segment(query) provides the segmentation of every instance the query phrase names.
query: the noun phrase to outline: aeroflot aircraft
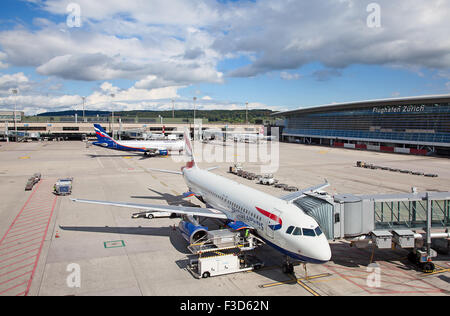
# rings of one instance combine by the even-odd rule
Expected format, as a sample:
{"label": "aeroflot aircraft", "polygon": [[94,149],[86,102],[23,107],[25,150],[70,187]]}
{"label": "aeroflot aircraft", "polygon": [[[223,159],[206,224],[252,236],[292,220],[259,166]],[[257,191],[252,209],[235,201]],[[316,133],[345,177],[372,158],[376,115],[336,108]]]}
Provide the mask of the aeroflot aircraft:
{"label": "aeroflot aircraft", "polygon": [[169,212],[185,216],[179,226],[182,234],[187,240],[193,243],[206,234],[207,228],[199,225],[193,216],[215,218],[226,220],[229,227],[235,230],[250,229],[269,245],[286,255],[286,260],[283,265],[283,272],[293,272],[293,266],[289,261],[289,257],[305,263],[325,263],[331,259],[331,251],[326,237],[315,220],[306,214],[298,207],[294,205],[293,201],[305,193],[320,190],[328,186],[328,183],[290,194],[281,198],[277,198],[210,172],[214,168],[203,170],[196,166],[193,155],[191,142],[187,132],[185,132],[186,153],[189,158],[187,163],[180,171],[172,171],[153,169],[151,170],[182,175],[190,191],[186,194],[194,195],[210,207],[204,208],[177,206],[168,206],[100,201],[95,201],[75,199],[74,202],[78,202],[130,208],[161,212]]}
{"label": "aeroflot aircraft", "polygon": [[177,151],[181,154],[184,149],[184,142],[180,140],[179,141],[169,140],[161,140],[139,141],[134,140],[128,141],[117,141],[110,137],[102,127],[102,126],[98,124],[94,124],[94,126],[98,142],[93,142],[92,144],[97,146],[121,151],[125,151],[142,152],[146,155],[168,155],[168,151]]}

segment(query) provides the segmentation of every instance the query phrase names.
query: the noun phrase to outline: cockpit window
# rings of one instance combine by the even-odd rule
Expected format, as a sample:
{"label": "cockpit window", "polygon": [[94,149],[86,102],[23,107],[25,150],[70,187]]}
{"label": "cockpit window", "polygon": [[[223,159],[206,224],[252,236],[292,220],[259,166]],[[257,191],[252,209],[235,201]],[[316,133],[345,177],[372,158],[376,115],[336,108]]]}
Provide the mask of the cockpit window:
{"label": "cockpit window", "polygon": [[293,235],[302,235],[302,233],[301,228],[297,228],[299,227],[295,228],[294,233],[293,231]]}
{"label": "cockpit window", "polygon": [[307,236],[315,237],[315,233],[314,230],[310,229],[303,228],[303,233],[306,237]]}
{"label": "cockpit window", "polygon": [[323,233],[322,232],[319,226],[315,229],[315,231],[316,235],[319,236]]}
{"label": "cockpit window", "polygon": [[290,226],[286,231],[286,234],[291,234],[294,229],[294,226]]}

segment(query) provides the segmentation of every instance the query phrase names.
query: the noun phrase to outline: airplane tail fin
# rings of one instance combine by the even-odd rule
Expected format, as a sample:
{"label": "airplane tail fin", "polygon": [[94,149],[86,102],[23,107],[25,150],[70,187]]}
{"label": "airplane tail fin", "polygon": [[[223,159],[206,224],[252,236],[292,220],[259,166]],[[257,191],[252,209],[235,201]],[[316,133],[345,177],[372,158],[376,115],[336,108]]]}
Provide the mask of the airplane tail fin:
{"label": "airplane tail fin", "polygon": [[100,124],[94,124],[94,128],[96,133],[97,139],[99,141],[108,141],[112,140],[112,139],[103,128]]}
{"label": "airplane tail fin", "polygon": [[193,148],[190,137],[190,134],[187,128],[185,128],[184,131],[185,152],[188,158],[185,168],[190,169],[196,167],[196,165],[194,157]]}

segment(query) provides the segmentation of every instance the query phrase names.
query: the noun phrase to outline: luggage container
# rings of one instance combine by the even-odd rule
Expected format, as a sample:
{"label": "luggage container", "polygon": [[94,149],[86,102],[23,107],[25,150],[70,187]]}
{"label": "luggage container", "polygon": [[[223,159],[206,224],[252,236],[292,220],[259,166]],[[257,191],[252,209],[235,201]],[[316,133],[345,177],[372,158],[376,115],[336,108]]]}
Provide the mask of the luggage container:
{"label": "luggage container", "polygon": [[66,178],[64,179],[59,179],[54,186],[54,194],[62,196],[70,195],[72,192],[72,186],[73,178]]}

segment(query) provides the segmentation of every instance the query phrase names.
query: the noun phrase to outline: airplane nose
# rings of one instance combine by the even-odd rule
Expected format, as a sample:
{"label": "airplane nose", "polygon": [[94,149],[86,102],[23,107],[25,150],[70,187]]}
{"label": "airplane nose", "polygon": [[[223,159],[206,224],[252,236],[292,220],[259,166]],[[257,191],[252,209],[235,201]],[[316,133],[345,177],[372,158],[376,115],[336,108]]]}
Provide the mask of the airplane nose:
{"label": "airplane nose", "polygon": [[322,237],[320,243],[317,248],[317,259],[321,261],[328,262],[331,258],[332,254],[331,253],[331,249],[327,239],[326,239],[324,235],[320,236]]}
{"label": "airplane nose", "polygon": [[326,238],[321,238],[319,242],[316,245],[314,249],[314,254],[313,252],[312,256],[315,262],[320,263],[324,263],[328,262],[331,258],[332,255],[330,246]]}
{"label": "airplane nose", "polygon": [[323,245],[322,250],[321,248],[318,254],[317,259],[317,260],[325,262],[328,262],[331,258],[331,250],[329,245],[327,241],[326,245]]}

